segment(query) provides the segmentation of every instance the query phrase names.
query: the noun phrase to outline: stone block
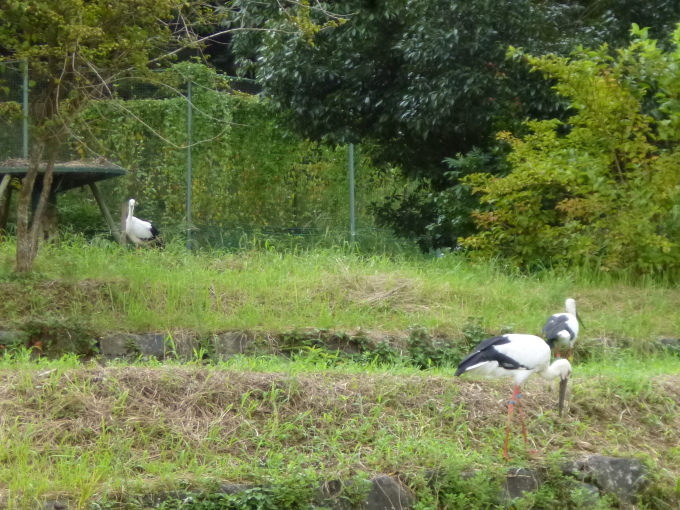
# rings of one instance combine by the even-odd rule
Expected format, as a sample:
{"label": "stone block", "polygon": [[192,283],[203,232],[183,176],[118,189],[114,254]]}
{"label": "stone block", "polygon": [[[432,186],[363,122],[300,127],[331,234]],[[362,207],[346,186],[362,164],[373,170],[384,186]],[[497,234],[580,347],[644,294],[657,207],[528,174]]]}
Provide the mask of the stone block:
{"label": "stone block", "polygon": [[157,333],[138,335],[137,342],[137,347],[142,355],[149,357],[153,356],[159,360],[163,360],[170,352],[166,345],[166,334]]}
{"label": "stone block", "polygon": [[562,468],[563,472],[577,476],[580,480],[594,484],[603,492],[615,495],[621,501],[627,503],[634,503],[638,492],[648,485],[649,479],[646,467],[638,459],[609,457],[597,455],[593,455],[583,460],[575,461],[564,464]]}
{"label": "stone block", "polygon": [[4,345],[6,347],[13,345],[26,345],[29,339],[29,335],[24,331],[4,330],[0,330],[0,345]]}
{"label": "stone block", "polygon": [[406,487],[398,480],[385,474],[372,479],[372,485],[367,497],[363,510],[402,510],[411,509],[415,503],[415,497],[410,490]]}
{"label": "stone block", "polygon": [[242,354],[245,352],[251,340],[249,336],[242,332],[228,332],[218,335],[214,335],[212,339],[214,352],[217,358],[221,360],[225,360],[235,355]]}
{"label": "stone block", "polygon": [[134,349],[131,347],[137,345],[137,335],[122,333],[117,333],[102,338],[100,341],[100,353],[103,358],[108,359],[126,358],[134,354]]}
{"label": "stone block", "polygon": [[510,468],[503,486],[502,500],[506,504],[516,498],[522,497],[525,493],[532,492],[536,492],[541,486],[543,481],[540,473],[535,470],[524,468]]}

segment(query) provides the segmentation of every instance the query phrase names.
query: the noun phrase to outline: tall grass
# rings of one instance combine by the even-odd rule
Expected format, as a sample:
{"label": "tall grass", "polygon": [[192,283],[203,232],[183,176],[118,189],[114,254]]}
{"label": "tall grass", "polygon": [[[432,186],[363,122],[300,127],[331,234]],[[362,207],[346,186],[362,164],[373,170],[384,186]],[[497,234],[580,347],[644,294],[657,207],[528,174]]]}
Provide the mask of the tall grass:
{"label": "tall grass", "polygon": [[257,250],[188,252],[179,244],[171,244],[165,251],[125,249],[107,242],[92,243],[76,236],[56,245],[42,247],[32,276],[18,280],[12,271],[15,246],[9,241],[0,246],[0,277],[3,299],[0,303],[0,320],[15,327],[32,318],[57,317],[84,322],[98,330],[169,331],[188,329],[201,333],[225,330],[281,331],[310,328],[404,334],[410,326],[421,325],[442,336],[458,337],[473,317],[492,335],[504,329],[537,334],[548,315],[562,310],[565,297],[574,297],[586,326],[580,336],[592,339],[626,339],[641,345],[662,336],[675,336],[680,329],[680,291],[668,280],[661,278],[634,281],[626,275],[617,277],[591,269],[569,272],[547,271],[531,276],[508,270],[499,263],[474,264],[453,253],[440,258],[408,253],[389,253],[364,255],[349,247],[287,251]]}

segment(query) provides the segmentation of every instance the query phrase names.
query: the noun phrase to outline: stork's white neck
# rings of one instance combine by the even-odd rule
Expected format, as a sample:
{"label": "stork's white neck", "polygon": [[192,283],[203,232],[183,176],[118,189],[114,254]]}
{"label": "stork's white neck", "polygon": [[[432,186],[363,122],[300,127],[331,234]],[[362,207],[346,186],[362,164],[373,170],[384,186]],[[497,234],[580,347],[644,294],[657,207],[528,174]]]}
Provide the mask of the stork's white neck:
{"label": "stork's white neck", "polygon": [[569,377],[572,370],[571,365],[568,360],[564,359],[558,359],[550,365],[538,373],[544,378],[550,380],[557,379],[555,378],[565,379]]}
{"label": "stork's white neck", "polygon": [[576,307],[575,300],[570,298],[565,301],[565,304],[566,312],[570,314],[575,316],[576,314]]}
{"label": "stork's white neck", "polygon": [[131,202],[129,202],[128,215],[127,217],[128,219],[132,217],[133,215],[134,208],[134,204]]}

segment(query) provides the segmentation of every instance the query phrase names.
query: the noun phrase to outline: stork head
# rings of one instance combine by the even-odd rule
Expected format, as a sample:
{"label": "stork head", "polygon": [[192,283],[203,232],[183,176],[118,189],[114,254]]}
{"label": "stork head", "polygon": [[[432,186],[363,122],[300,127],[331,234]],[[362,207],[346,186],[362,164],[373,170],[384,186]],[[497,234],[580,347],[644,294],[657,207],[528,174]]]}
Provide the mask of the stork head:
{"label": "stork head", "polygon": [[134,198],[131,198],[129,201],[129,206],[134,207],[136,204],[136,202]]}
{"label": "stork head", "polygon": [[582,327],[586,328],[585,327],[576,309],[575,299],[569,298],[565,300],[565,307],[568,314],[574,315]]}

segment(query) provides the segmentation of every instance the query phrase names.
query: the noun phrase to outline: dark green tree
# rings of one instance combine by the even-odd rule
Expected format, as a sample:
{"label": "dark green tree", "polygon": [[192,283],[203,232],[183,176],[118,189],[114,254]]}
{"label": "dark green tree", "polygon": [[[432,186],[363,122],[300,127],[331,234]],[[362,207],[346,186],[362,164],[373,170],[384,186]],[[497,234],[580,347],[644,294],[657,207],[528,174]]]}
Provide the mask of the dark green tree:
{"label": "dark green tree", "polygon": [[[639,14],[660,30],[668,30],[668,20],[680,16],[680,2],[657,0],[646,4],[642,13],[634,1],[536,2],[532,0],[462,0],[458,1],[412,0],[381,2],[374,0],[350,0],[323,3],[293,2],[285,13],[275,4],[234,0],[235,26],[270,28],[270,33],[236,33],[231,46],[244,72],[256,77],[279,108],[292,112],[295,127],[307,137],[334,142],[373,140],[379,148],[371,153],[375,161],[399,165],[406,174],[420,183],[414,194],[394,196],[377,214],[400,235],[418,240],[422,248],[455,246],[457,237],[469,235],[474,227],[469,213],[478,204],[459,179],[482,162],[492,175],[503,171],[505,161],[495,138],[496,131],[519,129],[522,118],[563,118],[569,105],[550,90],[550,85],[519,62],[504,58],[508,45],[520,46],[538,55],[549,51],[565,55],[576,45],[613,41],[627,33],[631,21]],[[331,19],[337,22],[313,33],[302,34],[294,13],[304,13],[319,26]],[[477,147],[479,151],[472,162],[465,163],[466,154]],[[660,13],[650,14],[658,5]]]}

